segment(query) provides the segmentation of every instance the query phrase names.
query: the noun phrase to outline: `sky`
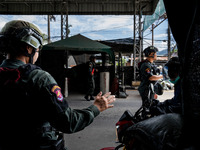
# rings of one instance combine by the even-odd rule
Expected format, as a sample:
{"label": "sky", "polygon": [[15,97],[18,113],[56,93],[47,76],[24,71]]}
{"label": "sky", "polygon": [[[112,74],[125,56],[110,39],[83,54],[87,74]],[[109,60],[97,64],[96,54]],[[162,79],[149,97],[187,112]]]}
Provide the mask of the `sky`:
{"label": "sky", "polygon": [[[108,40],[126,38],[133,38],[133,16],[129,15],[128,16],[124,15],[69,15],[68,21],[70,26],[71,24],[69,37],[77,34],[81,34],[93,40]],[[0,31],[3,26],[4,26],[6,22],[13,20],[24,20],[35,24],[41,29],[43,33],[47,34],[47,15],[0,15]],[[166,42],[162,40],[167,40],[167,27],[168,21],[166,20],[154,30],[154,46],[155,46],[160,50],[167,49],[167,42]],[[60,38],[61,34],[60,30],[61,24],[60,26],[61,19],[60,15],[55,15],[56,20],[50,22],[51,41],[56,41],[62,39]],[[144,40],[143,45],[144,43],[144,48],[151,45],[151,39],[152,35],[150,29],[148,29],[143,33],[144,37]]]}

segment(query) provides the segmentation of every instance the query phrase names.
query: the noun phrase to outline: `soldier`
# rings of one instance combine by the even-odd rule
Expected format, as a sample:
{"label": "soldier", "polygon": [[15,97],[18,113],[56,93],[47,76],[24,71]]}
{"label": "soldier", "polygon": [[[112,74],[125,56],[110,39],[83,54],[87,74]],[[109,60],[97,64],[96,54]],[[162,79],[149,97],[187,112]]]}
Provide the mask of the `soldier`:
{"label": "soldier", "polygon": [[138,89],[141,97],[142,97],[142,101],[144,106],[146,101],[147,102],[149,90],[149,87],[150,83],[158,80],[163,78],[163,76],[161,75],[157,75],[157,70],[155,65],[154,62],[157,58],[157,54],[155,53],[159,50],[157,48],[153,46],[148,46],[144,51],[144,55],[145,53],[146,60],[145,60],[139,64],[139,68],[140,74],[141,83]]}
{"label": "soldier", "polygon": [[88,90],[84,98],[88,101],[93,100],[94,100],[93,93],[94,95],[95,85],[94,74],[96,70],[96,65],[95,60],[96,62],[96,57],[93,55],[90,56],[90,61],[88,62],[87,63],[88,70],[86,71],[88,71],[87,74],[88,72],[87,79],[88,77],[87,82]]}
{"label": "soldier", "polygon": [[15,149],[26,150],[65,150],[64,146],[63,133],[73,133],[82,130],[87,126],[92,123],[94,118],[101,112],[114,106],[111,103],[115,100],[114,96],[110,96],[110,92],[104,95],[100,92],[97,96],[93,104],[87,108],[80,110],[74,110],[69,107],[62,94],[61,89],[51,75],[34,64],[37,60],[42,45],[43,39],[41,31],[33,24],[25,21],[15,20],[7,23],[2,29],[0,35],[0,51],[7,54],[7,57],[0,66],[0,89],[1,93],[0,110],[0,117],[1,121],[0,126],[0,150],[11,150]]}
{"label": "soldier", "polygon": [[174,90],[174,97],[171,99],[165,100],[164,102],[160,102],[157,100],[153,100],[153,103],[150,108],[151,113],[154,117],[154,115],[159,115],[169,113],[177,113],[181,114],[182,112],[181,92],[181,82],[179,74],[180,74],[180,62],[178,57],[172,57],[165,65],[165,67],[167,71],[167,73],[170,79],[170,82],[174,84],[175,89]]}

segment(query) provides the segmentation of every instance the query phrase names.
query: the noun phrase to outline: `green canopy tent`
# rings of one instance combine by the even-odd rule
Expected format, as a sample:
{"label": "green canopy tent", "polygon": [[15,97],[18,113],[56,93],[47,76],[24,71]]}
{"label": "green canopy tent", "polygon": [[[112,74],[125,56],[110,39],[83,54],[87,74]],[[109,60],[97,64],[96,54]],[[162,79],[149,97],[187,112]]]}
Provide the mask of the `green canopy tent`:
{"label": "green canopy tent", "polygon": [[47,50],[65,50],[70,51],[70,52],[75,54],[76,53],[107,53],[109,56],[110,60],[114,63],[115,59],[114,53],[112,49],[108,46],[99,42],[92,40],[80,34],[73,36],[66,39],[61,40],[45,45],[42,50],[44,51]]}
{"label": "green canopy tent", "polygon": [[[64,86],[64,81],[65,77],[68,77],[68,73],[66,76],[66,70],[68,69],[63,66],[66,65],[68,61],[68,57],[69,53],[73,55],[88,54],[97,54],[102,53],[105,57],[105,54],[108,54],[109,58],[113,65],[112,65],[111,69],[106,68],[105,66],[100,68],[100,72],[102,68],[102,70],[105,71],[105,69],[108,69],[110,73],[110,79],[111,83],[114,76],[114,69],[115,59],[114,52],[111,47],[96,41],[94,41],[80,34],[73,36],[66,39],[60,40],[43,46],[41,55],[40,62],[42,68],[50,73],[56,80],[61,87],[62,89]],[[80,72],[81,69],[78,69],[79,73],[77,75],[82,76],[78,78],[79,80],[83,76],[83,72]]]}

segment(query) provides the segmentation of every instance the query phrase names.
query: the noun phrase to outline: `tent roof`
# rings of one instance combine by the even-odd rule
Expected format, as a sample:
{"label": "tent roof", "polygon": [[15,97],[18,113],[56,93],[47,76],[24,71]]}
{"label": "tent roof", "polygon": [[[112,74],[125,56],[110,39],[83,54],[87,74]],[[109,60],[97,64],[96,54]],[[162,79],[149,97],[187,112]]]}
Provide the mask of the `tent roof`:
{"label": "tent roof", "polygon": [[114,53],[112,49],[108,46],[96,41],[94,41],[80,34],[77,35],[73,36],[72,36],[68,38],[61,40],[45,45],[44,45],[42,50],[65,50],[73,52],[82,53],[98,53],[103,52],[108,53],[112,61],[114,61]]}
{"label": "tent roof", "polygon": [[[111,46],[114,52],[120,52],[126,54],[134,53],[133,52],[133,47],[134,39],[130,38],[125,38],[121,39],[115,39],[111,40],[99,41],[103,44],[107,44],[105,45]],[[139,42],[137,38],[136,40],[136,46],[140,47],[139,46]],[[137,54],[137,51],[136,52]]]}

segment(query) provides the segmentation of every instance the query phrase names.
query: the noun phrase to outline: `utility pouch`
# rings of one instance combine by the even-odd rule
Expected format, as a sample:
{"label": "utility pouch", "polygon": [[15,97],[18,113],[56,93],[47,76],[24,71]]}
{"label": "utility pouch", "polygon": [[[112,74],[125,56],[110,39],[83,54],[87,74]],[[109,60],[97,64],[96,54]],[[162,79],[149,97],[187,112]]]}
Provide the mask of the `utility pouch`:
{"label": "utility pouch", "polygon": [[55,149],[56,150],[65,150],[64,143],[64,138],[62,133],[60,133],[58,139],[53,145],[53,147],[54,149],[51,149],[53,150]]}
{"label": "utility pouch", "polygon": [[49,141],[47,145],[44,145],[40,146],[40,150],[66,150],[64,144],[64,138],[62,133],[59,133],[58,135],[58,139],[56,140]]}

